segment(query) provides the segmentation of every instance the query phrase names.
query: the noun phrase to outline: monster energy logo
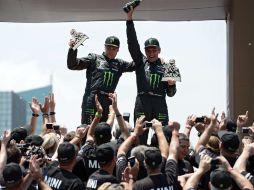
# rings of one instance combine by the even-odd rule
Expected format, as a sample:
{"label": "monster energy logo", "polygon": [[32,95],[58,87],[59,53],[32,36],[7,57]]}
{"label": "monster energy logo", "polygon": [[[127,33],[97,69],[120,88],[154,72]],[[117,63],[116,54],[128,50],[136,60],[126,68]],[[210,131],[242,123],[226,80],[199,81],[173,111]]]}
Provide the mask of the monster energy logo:
{"label": "monster energy logo", "polygon": [[112,85],[114,75],[115,74],[110,71],[105,71],[104,74],[103,86],[104,85],[108,86],[107,87]]}
{"label": "monster energy logo", "polygon": [[158,87],[160,80],[161,76],[157,74],[150,74],[150,86],[154,89],[156,87]]}

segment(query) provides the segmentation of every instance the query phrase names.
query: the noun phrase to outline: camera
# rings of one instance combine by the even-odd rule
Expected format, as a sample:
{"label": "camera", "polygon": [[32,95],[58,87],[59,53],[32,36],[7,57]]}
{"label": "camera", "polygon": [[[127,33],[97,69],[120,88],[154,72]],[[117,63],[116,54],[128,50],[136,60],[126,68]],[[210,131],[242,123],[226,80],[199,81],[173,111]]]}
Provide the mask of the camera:
{"label": "camera", "polygon": [[195,122],[198,123],[204,123],[205,117],[206,116],[202,116],[200,117],[196,117]]}
{"label": "camera", "polygon": [[216,158],[213,158],[211,161],[211,167],[212,169],[217,168],[220,163],[220,160]]}
{"label": "camera", "polygon": [[59,130],[60,129],[60,125],[53,125],[53,129],[55,130]]}
{"label": "camera", "polygon": [[123,119],[128,122],[129,122],[130,114],[131,113],[126,112],[124,113],[123,114]]}
{"label": "camera", "polygon": [[250,134],[251,133],[251,129],[248,127],[243,127],[242,129],[242,133],[245,134]]}
{"label": "camera", "polygon": [[132,156],[128,158],[128,162],[129,162],[131,167],[133,167],[135,164],[135,156]]}
{"label": "camera", "polygon": [[142,0],[136,0],[132,1],[126,4],[125,5],[123,8],[123,9],[127,14],[131,9],[132,6],[133,8],[133,9],[139,5],[141,1]]}
{"label": "camera", "polygon": [[146,121],[144,127],[147,128],[152,128],[152,124],[154,123]]}
{"label": "camera", "polygon": [[49,129],[53,129],[53,123],[46,123],[46,128]]}

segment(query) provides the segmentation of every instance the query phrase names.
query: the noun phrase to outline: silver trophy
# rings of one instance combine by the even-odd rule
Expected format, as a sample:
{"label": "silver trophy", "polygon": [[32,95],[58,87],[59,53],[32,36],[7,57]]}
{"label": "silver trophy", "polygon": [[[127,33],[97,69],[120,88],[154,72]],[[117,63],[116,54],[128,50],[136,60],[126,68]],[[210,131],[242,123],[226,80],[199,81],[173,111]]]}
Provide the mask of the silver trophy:
{"label": "silver trophy", "polygon": [[81,32],[77,32],[75,29],[71,29],[70,33],[72,37],[73,40],[75,41],[74,46],[72,49],[75,50],[81,45],[83,45],[82,43],[87,39],[89,38],[87,35]]}
{"label": "silver trophy", "polygon": [[174,59],[170,59],[169,62],[170,63],[165,63],[164,66],[165,69],[163,79],[162,77],[162,81],[168,81],[170,79],[174,79],[176,81],[181,82],[181,77],[180,73],[179,68],[177,68],[175,64],[175,60]]}

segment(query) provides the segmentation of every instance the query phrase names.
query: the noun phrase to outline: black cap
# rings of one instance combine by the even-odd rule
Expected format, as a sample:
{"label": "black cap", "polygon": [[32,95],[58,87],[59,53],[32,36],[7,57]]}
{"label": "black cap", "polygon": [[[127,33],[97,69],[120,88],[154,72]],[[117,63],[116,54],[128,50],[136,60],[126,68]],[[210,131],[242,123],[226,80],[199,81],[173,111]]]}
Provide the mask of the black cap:
{"label": "black cap", "polygon": [[74,147],[76,146],[68,142],[64,142],[60,144],[58,148],[58,159],[60,163],[64,163],[67,162],[71,160],[76,156],[77,152],[77,147]]}
{"label": "black cap", "polygon": [[14,163],[13,162],[8,164],[7,164],[4,169],[3,172],[3,177],[5,182],[7,186],[12,185],[16,183],[20,180],[22,179],[22,171],[19,165],[20,164]]}
{"label": "black cap", "polygon": [[229,131],[236,132],[237,124],[231,120],[227,121],[226,125],[226,129]]}
{"label": "black cap", "polygon": [[115,153],[111,143],[106,143],[102,144],[96,148],[96,158],[100,164],[105,164],[111,161],[114,157]]}
{"label": "black cap", "polygon": [[106,38],[105,42],[105,46],[110,46],[119,47],[120,46],[120,42],[118,38],[115,36],[110,36]]}
{"label": "black cap", "polygon": [[222,168],[219,168],[215,169],[215,170],[211,172],[210,177],[210,181],[212,185],[213,186],[218,189],[225,189],[229,188],[232,184],[232,180],[229,173],[223,169]]}
{"label": "black cap", "polygon": [[159,149],[154,147],[153,147],[149,148],[149,149],[145,151],[145,162],[151,169],[155,169],[156,168],[161,164],[162,160],[162,158],[161,153]]}
{"label": "black cap", "polygon": [[105,122],[101,122],[97,124],[94,130],[94,134],[96,142],[100,142],[99,144],[105,143],[110,141],[112,136],[111,135],[111,129],[110,125]]}
{"label": "black cap", "polygon": [[25,138],[25,143],[26,143],[37,146],[41,146],[43,143],[43,138],[41,136],[37,135],[30,135]]}
{"label": "black cap", "polygon": [[150,38],[146,40],[144,44],[145,48],[150,47],[160,47],[159,42],[156,38]]}
{"label": "black cap", "polygon": [[14,128],[11,133],[11,140],[13,139],[17,142],[15,143],[20,143],[21,140],[25,140],[26,136],[27,138],[28,133],[26,129],[22,127],[17,127],[19,128]]}
{"label": "black cap", "polygon": [[234,132],[222,130],[218,132],[218,135],[225,150],[226,150],[233,153],[239,148],[240,142],[239,138],[238,138],[237,134],[234,133]]}

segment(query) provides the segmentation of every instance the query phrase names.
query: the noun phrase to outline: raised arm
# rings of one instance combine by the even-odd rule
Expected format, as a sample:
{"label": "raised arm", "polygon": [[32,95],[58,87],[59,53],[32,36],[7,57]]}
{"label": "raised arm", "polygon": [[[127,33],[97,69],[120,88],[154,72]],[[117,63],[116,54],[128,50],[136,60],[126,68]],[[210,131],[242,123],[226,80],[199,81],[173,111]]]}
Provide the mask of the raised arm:
{"label": "raised arm", "polygon": [[32,97],[32,99],[31,103],[29,103],[30,108],[32,112],[32,116],[30,121],[31,131],[30,129],[32,135],[33,134],[34,134],[35,131],[37,126],[37,119],[39,116],[40,111],[41,113],[40,105],[38,101],[35,97]]}
{"label": "raised arm", "polygon": [[129,132],[124,119],[118,108],[117,103],[117,94],[115,93],[111,94],[110,92],[109,97],[110,98],[112,102],[112,106],[115,113],[118,124],[122,134],[123,134],[123,138],[125,139],[129,136]]}
{"label": "raised arm", "polygon": [[93,120],[88,130],[87,135],[86,141],[94,141],[94,129],[96,126],[100,121],[102,115],[103,109],[99,101],[98,102],[98,98],[96,94],[95,96],[95,102],[97,110],[97,111]]}
{"label": "raised arm", "polygon": [[217,123],[217,120],[218,114],[215,114],[215,108],[213,108],[210,118],[210,123],[209,125],[202,134],[199,139],[196,145],[195,150],[197,153],[199,149],[202,146],[206,146],[207,142],[208,144],[209,139],[212,134]]}
{"label": "raised arm", "polygon": [[51,93],[49,96],[49,122],[54,123],[56,123],[55,110],[55,104],[56,104],[55,102],[54,93]]}
{"label": "raised arm", "polygon": [[132,58],[135,63],[135,64],[137,67],[141,64],[143,63],[143,55],[140,49],[140,46],[138,42],[136,33],[135,29],[132,15],[133,15],[134,10],[132,7],[131,9],[127,14],[127,19],[126,23],[127,29],[126,28],[127,36],[128,48]]}
{"label": "raised arm", "polygon": [[2,136],[1,146],[0,155],[0,173],[1,175],[3,171],[7,162],[7,152],[6,148],[8,143],[11,136],[11,134],[10,130],[7,130],[6,132],[5,130]]}
{"label": "raised arm", "polygon": [[172,159],[176,161],[177,161],[179,145],[179,134],[180,124],[177,122],[169,122],[169,126],[172,130],[172,136],[169,148],[169,152],[168,159]]}
{"label": "raised arm", "polygon": [[201,178],[206,172],[210,170],[211,166],[211,161],[212,159],[207,155],[203,155],[205,156],[202,156],[199,164],[199,168],[189,177],[183,189],[186,190],[192,189],[196,189],[197,186]]}
{"label": "raised arm", "polygon": [[153,124],[152,125],[155,131],[158,141],[159,147],[161,154],[164,158],[167,158],[168,156],[169,150],[168,143],[163,132],[162,127],[162,123],[155,119],[152,120]]}
{"label": "raised arm", "polygon": [[70,47],[68,51],[67,60],[67,65],[68,69],[73,70],[82,70],[88,68],[90,66],[94,59],[94,55],[93,57],[92,54],[90,54],[86,57],[81,58],[77,58],[77,50],[78,49],[74,50],[72,48],[74,45],[75,42],[72,38],[69,42],[69,45]]}
{"label": "raised arm", "polygon": [[187,118],[185,126],[184,133],[189,139],[190,135],[192,129],[195,124],[195,122],[196,116],[192,114],[193,115],[189,115]]}
{"label": "raised arm", "polygon": [[222,166],[230,173],[230,175],[235,182],[238,186],[241,189],[252,190],[253,188],[253,187],[249,180],[244,177],[241,173],[236,170],[231,168],[230,164],[228,162],[225,157],[221,156],[220,157],[216,157],[221,161]]}

